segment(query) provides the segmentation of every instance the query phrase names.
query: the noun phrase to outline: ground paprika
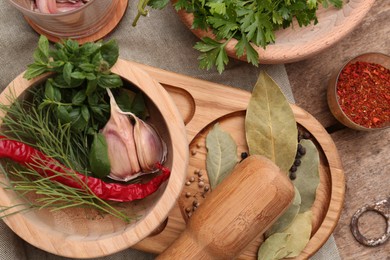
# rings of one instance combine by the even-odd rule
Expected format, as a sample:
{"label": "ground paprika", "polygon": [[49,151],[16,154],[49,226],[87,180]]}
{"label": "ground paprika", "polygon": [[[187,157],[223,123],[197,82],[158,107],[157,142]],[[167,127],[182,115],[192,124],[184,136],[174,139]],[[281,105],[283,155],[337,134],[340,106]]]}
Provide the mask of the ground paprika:
{"label": "ground paprika", "polygon": [[378,128],[390,123],[390,70],[378,64],[361,61],[357,61],[344,67],[344,68],[340,73],[337,83],[337,89],[338,101],[344,113],[355,123],[368,128]]}

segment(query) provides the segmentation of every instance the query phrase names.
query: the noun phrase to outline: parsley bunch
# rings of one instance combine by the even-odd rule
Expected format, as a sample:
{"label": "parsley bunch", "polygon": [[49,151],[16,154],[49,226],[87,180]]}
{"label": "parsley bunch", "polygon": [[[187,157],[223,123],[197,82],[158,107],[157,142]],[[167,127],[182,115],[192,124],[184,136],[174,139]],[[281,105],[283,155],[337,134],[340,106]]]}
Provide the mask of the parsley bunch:
{"label": "parsley bunch", "polygon": [[[193,47],[202,53],[199,57],[199,64],[200,68],[208,70],[215,66],[220,74],[222,73],[229,60],[225,48],[226,44],[233,38],[238,41],[235,47],[236,55],[240,57],[246,54],[247,62],[257,66],[259,62],[258,52],[252,47],[255,45],[264,48],[268,45],[275,42],[275,31],[279,29],[289,27],[295,17],[300,26],[306,26],[313,22],[317,24],[316,12],[321,4],[326,8],[330,4],[338,8],[342,7],[342,0],[230,0],[178,0],[174,5],[176,10],[183,10],[194,15],[193,29],[200,29],[204,30],[211,29],[216,36],[216,40],[206,37],[202,39]],[[150,0],[148,5],[157,8],[161,8],[169,0]]]}

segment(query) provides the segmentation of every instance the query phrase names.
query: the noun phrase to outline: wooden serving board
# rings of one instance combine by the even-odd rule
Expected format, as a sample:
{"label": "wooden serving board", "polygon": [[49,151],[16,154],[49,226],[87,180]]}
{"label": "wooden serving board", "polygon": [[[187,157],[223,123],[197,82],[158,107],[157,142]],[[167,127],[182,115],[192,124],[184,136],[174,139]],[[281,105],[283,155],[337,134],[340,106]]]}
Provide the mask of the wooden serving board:
{"label": "wooden serving board", "polygon": [[[251,94],[246,91],[190,77],[135,63],[129,61],[129,65],[138,66],[145,70],[167,90],[176,104],[186,125],[187,135],[189,143],[190,157],[187,175],[188,181],[192,177],[200,177],[196,174],[199,170],[205,173],[205,159],[206,155],[205,136],[210,127],[219,122],[224,130],[229,132],[238,144],[238,153],[246,150],[245,137],[243,133],[243,117]],[[307,112],[295,105],[291,104],[294,114],[299,125],[311,134],[312,138],[320,153],[320,184],[317,190],[317,197],[312,209],[314,214],[312,236],[308,244],[301,254],[297,259],[306,259],[316,253],[327,240],[336,226],[343,206],[345,189],[345,181],[341,161],[336,147],[330,136],[318,121]],[[186,227],[185,208],[192,203],[194,198],[201,201],[203,197],[196,183],[185,187],[182,194],[169,216],[165,227],[161,233],[147,238],[135,245],[134,248],[141,250],[158,254],[165,250],[180,234]],[[263,238],[259,235],[238,259],[257,259],[257,252]],[[204,181],[207,185],[207,175],[203,174]],[[191,193],[190,198],[186,197],[187,192]]]}

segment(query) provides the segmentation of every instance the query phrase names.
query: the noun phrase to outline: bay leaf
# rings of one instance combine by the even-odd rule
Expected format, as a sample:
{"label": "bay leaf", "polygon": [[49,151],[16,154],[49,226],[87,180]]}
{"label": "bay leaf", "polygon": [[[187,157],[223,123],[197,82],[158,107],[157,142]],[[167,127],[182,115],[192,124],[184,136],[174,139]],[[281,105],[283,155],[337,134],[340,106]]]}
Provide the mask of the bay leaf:
{"label": "bay leaf", "polygon": [[265,156],[274,161],[279,168],[287,174],[295,158],[297,147],[297,136],[298,132],[295,117],[289,103],[279,87],[266,72],[262,71],[254,88],[246,111],[245,126],[246,138],[250,155],[257,154]]}
{"label": "bay leaf", "polygon": [[298,256],[306,246],[309,241],[311,236],[312,226],[312,214],[311,209],[307,211],[299,214],[295,217],[293,223],[282,233],[292,234],[287,241],[286,249],[289,253],[286,257],[290,258]]}
{"label": "bay leaf", "polygon": [[211,188],[215,188],[223,179],[229,175],[234,167],[238,161],[237,150],[237,146],[230,134],[222,130],[218,123],[213,126],[213,129],[207,134],[206,141],[207,152],[206,165],[207,172],[210,182]]}
{"label": "bay leaf", "polygon": [[301,165],[297,169],[296,174],[296,178],[293,183],[299,191],[301,198],[301,203],[300,212],[304,212],[310,209],[315,201],[317,188],[320,182],[319,169],[319,154],[317,149],[314,143],[310,140],[306,139],[301,139],[300,144],[306,149],[306,153],[301,159]]}
{"label": "bay leaf", "polygon": [[295,195],[292,203],[289,207],[285,213],[278,218],[276,222],[272,225],[270,229],[266,231],[265,236],[268,237],[275,233],[279,233],[282,232],[290,226],[296,216],[299,212],[301,203],[301,197],[299,192],[297,188],[295,187],[294,186],[295,191]]}
{"label": "bay leaf", "polygon": [[283,233],[276,233],[264,241],[261,245],[258,251],[258,260],[272,260],[281,259],[287,256],[290,252],[287,251],[287,247],[286,246],[291,234]]}

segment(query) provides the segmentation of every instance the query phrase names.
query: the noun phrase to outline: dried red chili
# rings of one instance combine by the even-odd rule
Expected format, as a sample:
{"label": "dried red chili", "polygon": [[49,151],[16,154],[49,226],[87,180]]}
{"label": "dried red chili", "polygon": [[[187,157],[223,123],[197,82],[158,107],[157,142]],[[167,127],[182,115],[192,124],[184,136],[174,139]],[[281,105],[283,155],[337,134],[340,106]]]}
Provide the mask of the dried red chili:
{"label": "dried red chili", "polygon": [[[155,192],[165,180],[167,180],[170,175],[170,170],[160,164],[156,166],[163,172],[146,183],[138,183],[126,185],[115,183],[107,183],[100,179],[84,175],[68,168],[62,165],[56,160],[47,156],[38,150],[24,143],[7,139],[0,135],[0,158],[8,158],[16,162],[21,165],[33,168],[36,171],[43,177],[52,177],[52,180],[77,189],[86,189],[85,185],[98,197],[105,200],[117,201],[122,202],[135,200],[144,198]],[[70,172],[74,173],[71,176]],[[76,178],[72,177],[74,174]]]}
{"label": "dried red chili", "polygon": [[337,93],[340,106],[346,115],[354,122],[362,126],[369,128],[375,128],[380,127],[390,122],[390,70],[378,64],[359,61],[358,62],[347,65],[341,72],[338,78],[337,87]]}

